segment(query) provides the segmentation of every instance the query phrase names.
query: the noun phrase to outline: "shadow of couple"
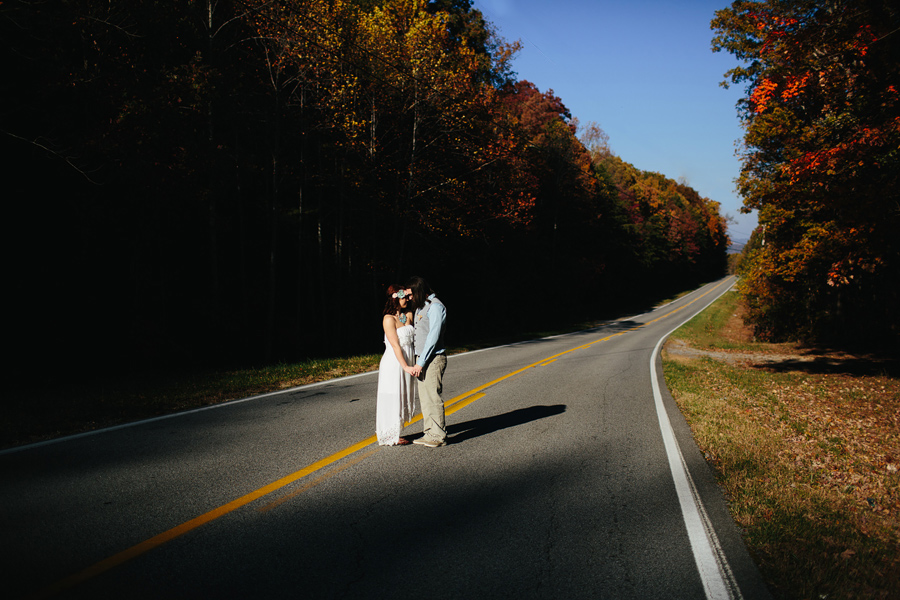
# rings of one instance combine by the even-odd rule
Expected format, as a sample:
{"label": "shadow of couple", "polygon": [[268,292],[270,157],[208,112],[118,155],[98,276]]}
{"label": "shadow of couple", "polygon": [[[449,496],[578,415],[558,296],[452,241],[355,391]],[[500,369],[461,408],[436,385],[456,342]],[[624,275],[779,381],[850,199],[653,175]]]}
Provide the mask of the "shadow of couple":
{"label": "shadow of couple", "polygon": [[508,413],[447,425],[448,443],[455,444],[470,439],[495,432],[503,429],[516,426],[563,413],[566,409],[566,405],[554,405],[546,406],[540,405],[515,410]]}

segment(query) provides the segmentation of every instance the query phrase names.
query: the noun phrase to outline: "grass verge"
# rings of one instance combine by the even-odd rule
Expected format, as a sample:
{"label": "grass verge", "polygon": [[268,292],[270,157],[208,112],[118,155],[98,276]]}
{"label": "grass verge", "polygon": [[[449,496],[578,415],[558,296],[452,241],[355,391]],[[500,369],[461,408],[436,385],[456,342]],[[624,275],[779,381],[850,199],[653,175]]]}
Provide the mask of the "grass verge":
{"label": "grass verge", "polygon": [[4,403],[4,414],[0,420],[0,448],[7,448],[215,404],[302,385],[370,371],[377,369],[381,355],[364,355],[355,357],[311,360],[293,364],[281,364],[255,369],[180,374],[166,373],[143,373],[135,375],[108,377],[87,383],[67,382],[49,387],[38,384],[16,393]]}
{"label": "grass verge", "polygon": [[697,443],[712,464],[729,501],[730,510],[774,595],[785,598],[900,598],[900,390],[894,363],[878,357],[853,355],[788,344],[756,343],[741,320],[743,308],[737,293],[730,292],[671,336],[662,354],[666,383],[690,425]]}

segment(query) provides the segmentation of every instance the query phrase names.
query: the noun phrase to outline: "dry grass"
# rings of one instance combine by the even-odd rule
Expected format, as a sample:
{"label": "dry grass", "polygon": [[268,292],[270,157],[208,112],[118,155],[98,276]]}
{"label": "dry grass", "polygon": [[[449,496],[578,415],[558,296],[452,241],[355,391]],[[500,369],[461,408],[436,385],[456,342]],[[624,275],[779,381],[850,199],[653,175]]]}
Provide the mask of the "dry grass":
{"label": "dry grass", "polygon": [[[737,294],[728,293],[698,321],[673,335],[664,354],[665,380],[691,426],[697,443],[717,470],[736,521],[745,533],[745,540],[776,595],[788,598],[900,598],[900,385],[893,360],[789,345],[757,344],[743,324]],[[685,348],[685,339],[706,341]]]}

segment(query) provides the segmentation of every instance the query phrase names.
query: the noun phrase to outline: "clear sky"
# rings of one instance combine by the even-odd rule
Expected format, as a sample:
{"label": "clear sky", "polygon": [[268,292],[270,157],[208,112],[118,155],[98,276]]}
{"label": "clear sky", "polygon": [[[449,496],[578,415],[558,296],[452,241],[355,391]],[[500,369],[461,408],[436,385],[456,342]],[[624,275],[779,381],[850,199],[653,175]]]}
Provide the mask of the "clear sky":
{"label": "clear sky", "polygon": [[746,241],[756,224],[756,214],[740,215],[741,201],[735,190],[734,179],[739,175],[740,163],[734,152],[743,134],[734,104],[743,94],[743,86],[719,87],[726,71],[738,64],[732,54],[711,52],[712,31],[709,26],[716,10],[730,6],[730,0],[473,0],[473,4],[508,42],[519,40],[523,46],[512,65],[519,79],[531,81],[541,92],[552,90],[583,125],[595,121],[609,135],[612,152],[641,170],[659,172],[672,179],[683,179],[701,195],[721,203],[723,213],[738,221],[728,226],[733,241]]}

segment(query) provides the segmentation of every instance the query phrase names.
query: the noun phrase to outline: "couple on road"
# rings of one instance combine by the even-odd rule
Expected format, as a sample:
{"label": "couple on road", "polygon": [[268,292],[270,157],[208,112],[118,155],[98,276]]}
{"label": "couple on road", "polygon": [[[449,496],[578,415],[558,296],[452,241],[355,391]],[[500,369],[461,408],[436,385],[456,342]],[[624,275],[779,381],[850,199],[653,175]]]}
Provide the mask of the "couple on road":
{"label": "couple on road", "polygon": [[394,284],[387,287],[387,299],[382,320],[386,348],[380,363],[377,392],[376,413],[376,433],[379,445],[408,445],[410,441],[400,436],[401,430],[414,413],[414,378],[416,379],[423,420],[423,436],[412,442],[432,448],[446,445],[445,413],[442,397],[442,381],[447,363],[444,341],[446,322],[446,308],[422,277],[412,277],[403,288]]}

